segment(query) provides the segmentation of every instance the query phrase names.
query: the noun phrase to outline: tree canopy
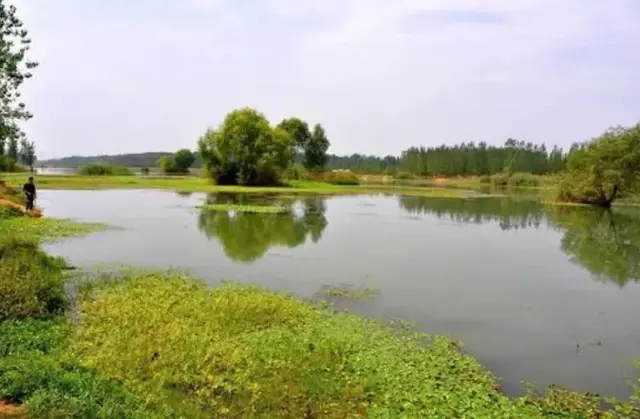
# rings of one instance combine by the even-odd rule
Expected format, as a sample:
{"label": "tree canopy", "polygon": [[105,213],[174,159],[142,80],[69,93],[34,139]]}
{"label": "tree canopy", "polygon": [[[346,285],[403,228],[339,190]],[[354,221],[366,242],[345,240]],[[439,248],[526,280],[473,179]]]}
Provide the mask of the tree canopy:
{"label": "tree canopy", "polygon": [[326,136],[324,128],[319,123],[314,126],[313,132],[304,150],[304,164],[307,169],[312,170],[320,170],[325,168],[328,158],[327,153],[330,143]]}
{"label": "tree canopy", "polygon": [[165,174],[184,174],[189,173],[189,170],[196,160],[195,154],[190,149],[182,149],[171,155],[167,155],[160,157],[157,162],[158,165]]}
{"label": "tree canopy", "polygon": [[319,124],[314,125],[313,133],[310,132],[308,123],[298,118],[293,117],[282,121],[278,126],[290,134],[293,139],[295,148],[294,150],[295,154],[301,156],[304,167],[308,170],[321,170],[325,168],[329,158],[327,153],[330,143],[326,135],[323,127]]}
{"label": "tree canopy", "polygon": [[24,81],[32,76],[31,71],[37,66],[37,62],[29,60],[27,56],[31,42],[27,31],[18,16],[16,7],[0,1],[0,150],[0,168],[6,170],[15,164],[18,160],[18,140],[24,138],[24,134],[19,125],[19,121],[25,121],[31,118],[32,114],[27,110],[26,106],[20,99],[20,88]]}
{"label": "tree canopy", "polygon": [[274,185],[280,183],[282,175],[292,161],[293,155],[294,140],[290,134],[282,128],[270,126],[269,122],[263,114],[251,108],[242,108],[233,111],[227,115],[220,127],[216,130],[210,129],[201,137],[198,143],[199,149],[207,170],[218,184],[267,185]]}
{"label": "tree canopy", "polygon": [[610,129],[600,136],[588,142],[576,144],[571,149],[567,159],[567,170],[562,182],[558,198],[562,201],[576,202],[596,205],[608,208],[616,198],[637,188],[637,184],[640,173],[640,123],[630,128],[619,127]]}
{"label": "tree canopy", "polygon": [[411,147],[403,152],[399,164],[400,170],[417,175],[441,175],[445,176],[472,175],[487,175],[499,173],[504,171],[540,174],[559,172],[564,169],[564,156],[561,148],[555,147],[549,152],[544,144],[539,145],[510,139],[505,142],[504,146],[490,146],[483,142],[476,144],[472,142],[451,146],[444,145],[437,147]]}

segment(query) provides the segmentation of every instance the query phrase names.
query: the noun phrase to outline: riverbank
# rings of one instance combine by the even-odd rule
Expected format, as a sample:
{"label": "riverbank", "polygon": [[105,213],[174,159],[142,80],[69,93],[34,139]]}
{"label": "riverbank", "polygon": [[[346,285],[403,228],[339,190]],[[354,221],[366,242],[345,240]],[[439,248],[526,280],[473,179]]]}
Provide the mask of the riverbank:
{"label": "riverbank", "polygon": [[[598,412],[601,399],[554,388],[544,395],[510,399],[499,392],[496,378],[473,358],[461,352],[459,344],[444,337],[417,333],[404,322],[379,323],[331,308],[325,301],[303,301],[290,295],[229,283],[209,288],[196,279],[175,271],[130,271],[108,275],[64,276],[61,262],[18,240],[0,251],[0,284],[15,291],[1,293],[31,303],[30,295],[39,294],[42,304],[34,306],[0,299],[0,398],[34,417],[168,418],[172,417],[321,418],[369,417],[446,418],[632,418],[632,411],[618,414]],[[64,290],[68,283],[76,284],[77,298],[69,300]],[[82,320],[74,325],[67,315]]]}
{"label": "riverbank", "polygon": [[[36,177],[36,183],[39,189],[68,190],[96,190],[119,189],[154,189],[173,190],[183,192],[199,192],[260,193],[322,195],[357,194],[370,194],[383,193],[419,196],[450,197],[465,197],[475,195],[475,191],[435,187],[423,187],[408,185],[404,186],[383,184],[337,185],[322,182],[304,181],[290,181],[287,185],[278,187],[217,186],[212,184],[209,179],[192,176],[117,176],[41,175]],[[24,174],[2,174],[0,179],[5,180],[10,187],[20,187],[25,180]]]}

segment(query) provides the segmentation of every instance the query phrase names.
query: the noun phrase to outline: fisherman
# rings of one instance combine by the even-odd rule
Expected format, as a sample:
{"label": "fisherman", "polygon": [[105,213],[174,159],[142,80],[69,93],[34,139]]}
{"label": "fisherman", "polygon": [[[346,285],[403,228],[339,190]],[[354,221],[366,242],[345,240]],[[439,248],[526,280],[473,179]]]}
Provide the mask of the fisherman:
{"label": "fisherman", "polygon": [[28,182],[24,184],[23,189],[24,194],[25,192],[26,204],[26,211],[33,211],[34,207],[34,202],[36,198],[36,188],[33,177],[29,177]]}

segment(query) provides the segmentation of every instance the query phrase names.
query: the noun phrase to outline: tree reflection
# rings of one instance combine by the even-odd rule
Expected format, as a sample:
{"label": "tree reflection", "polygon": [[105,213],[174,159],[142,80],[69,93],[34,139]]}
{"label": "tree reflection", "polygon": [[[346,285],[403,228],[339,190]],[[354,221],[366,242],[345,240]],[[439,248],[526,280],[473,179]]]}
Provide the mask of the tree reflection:
{"label": "tree reflection", "polygon": [[463,199],[441,198],[430,198],[411,196],[400,196],[399,201],[400,207],[412,214],[422,214],[433,215],[439,218],[447,218],[458,223],[480,224],[485,223],[496,223],[504,230],[538,227],[544,216],[543,206],[535,201],[527,200],[519,200],[503,198],[483,198]]}
{"label": "tree reflection", "polygon": [[277,214],[267,213],[249,213],[229,211],[213,211],[202,209],[199,215],[198,224],[200,230],[210,239],[216,238],[221,244],[226,255],[235,261],[250,263],[262,257],[272,246],[286,246],[292,248],[304,244],[308,238],[315,243],[319,241],[328,223],[324,215],[326,210],[324,198],[316,197],[299,199],[281,198],[276,196],[260,195],[215,194],[208,198],[208,204],[265,205],[275,205],[289,208],[290,212]]}
{"label": "tree reflection", "polygon": [[562,251],[570,257],[571,261],[587,269],[597,280],[615,283],[621,287],[632,281],[640,282],[640,213],[637,209],[627,208],[617,208],[610,210],[580,207],[544,206],[539,203],[523,200],[487,198],[467,199],[438,199],[419,197],[399,197],[400,207],[413,214],[426,214],[449,219],[455,222],[472,224],[497,223],[501,229],[506,230],[539,227],[542,221],[546,219],[549,225],[563,232],[560,246]]}
{"label": "tree reflection", "polygon": [[557,207],[548,209],[549,218],[555,226],[565,230],[561,243],[562,250],[571,257],[572,261],[586,268],[597,280],[614,282],[621,287],[632,281],[640,282],[640,217],[637,210],[618,208],[611,210],[588,208]]}

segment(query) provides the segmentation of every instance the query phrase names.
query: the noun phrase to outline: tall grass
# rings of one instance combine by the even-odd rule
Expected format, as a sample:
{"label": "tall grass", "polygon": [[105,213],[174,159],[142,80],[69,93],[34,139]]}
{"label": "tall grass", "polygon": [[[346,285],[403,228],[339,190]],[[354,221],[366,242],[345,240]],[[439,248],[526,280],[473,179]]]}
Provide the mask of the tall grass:
{"label": "tall grass", "polygon": [[16,319],[33,318],[49,318],[63,312],[67,306],[63,279],[61,273],[64,264],[62,260],[51,257],[39,249],[38,243],[33,238],[16,238],[12,236],[0,239],[0,301],[0,321],[12,318]]}

